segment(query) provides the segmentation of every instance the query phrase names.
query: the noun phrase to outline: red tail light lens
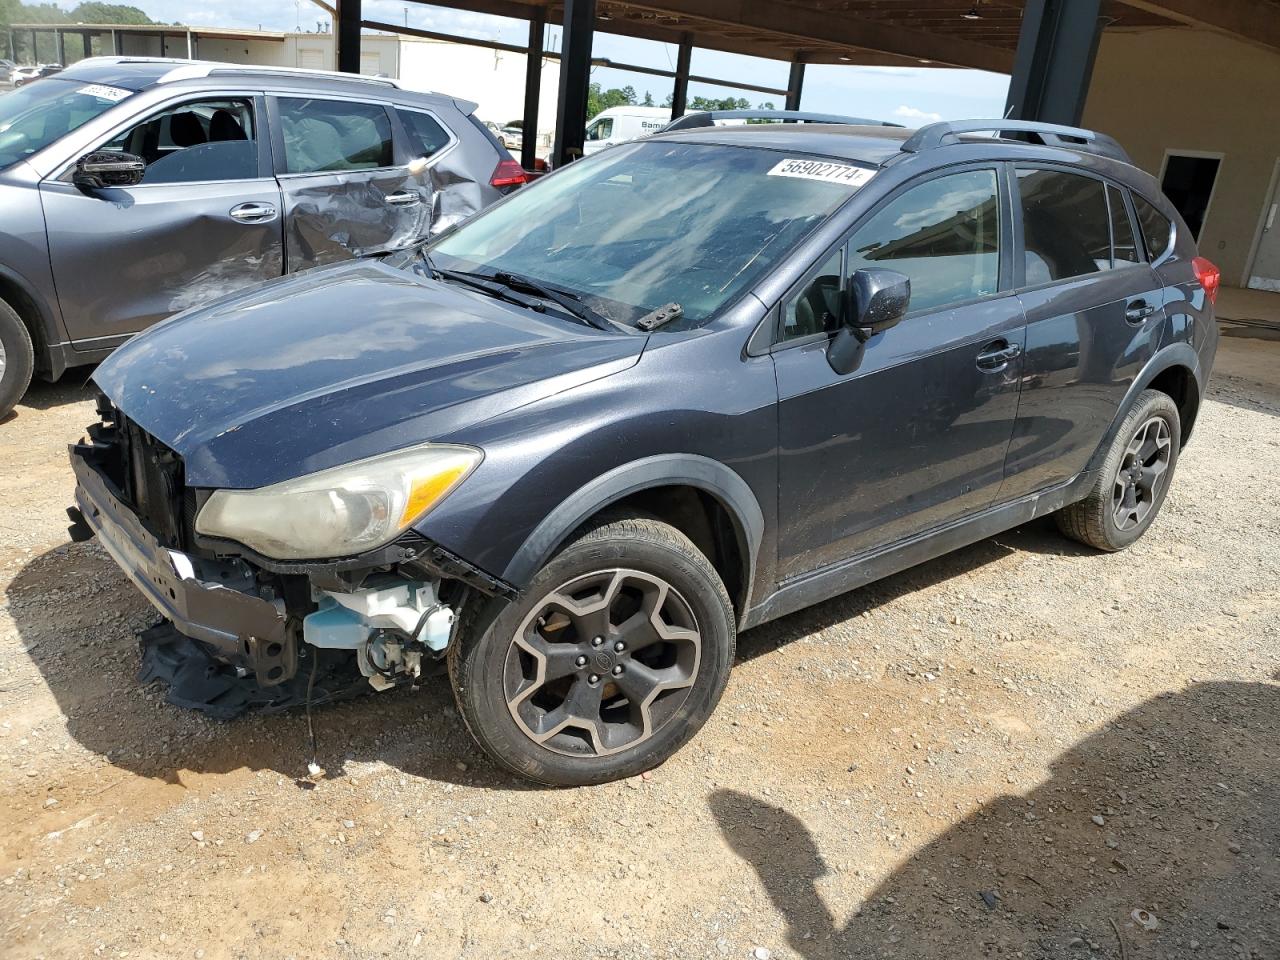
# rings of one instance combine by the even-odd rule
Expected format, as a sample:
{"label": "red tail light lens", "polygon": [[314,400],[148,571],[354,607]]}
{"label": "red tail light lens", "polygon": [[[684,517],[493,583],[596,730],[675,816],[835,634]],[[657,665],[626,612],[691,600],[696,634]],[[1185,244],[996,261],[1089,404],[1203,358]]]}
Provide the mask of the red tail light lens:
{"label": "red tail light lens", "polygon": [[525,171],[515,159],[503,159],[497,166],[492,173],[490,181],[491,186],[497,188],[523,185],[528,181]]}
{"label": "red tail light lens", "polygon": [[1203,257],[1197,257],[1193,259],[1192,264],[1195,275],[1205,292],[1207,297],[1211,303],[1215,303],[1221,284],[1221,271],[1213,262]]}

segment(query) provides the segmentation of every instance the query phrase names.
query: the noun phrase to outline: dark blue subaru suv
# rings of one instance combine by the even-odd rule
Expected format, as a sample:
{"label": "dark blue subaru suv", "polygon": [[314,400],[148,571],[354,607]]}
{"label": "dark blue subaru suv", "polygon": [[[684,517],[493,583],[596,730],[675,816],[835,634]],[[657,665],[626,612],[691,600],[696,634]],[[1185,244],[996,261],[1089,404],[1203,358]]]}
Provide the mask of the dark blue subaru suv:
{"label": "dark blue subaru suv", "polygon": [[724,691],[738,632],[1051,512],[1067,535],[1105,551],[1127,547],[1154,522],[1195,421],[1217,343],[1212,307],[1220,279],[1169,202],[1112,139],[1085,130],[1003,121],[973,121],[919,129],[760,125],[676,131],[605,151],[506,199],[440,238],[382,260],[347,263],[281,279],[168,320],[120,349],[96,371],[101,419],[70,452],[78,481],[72,535],[95,535],[165,618],[143,635],[144,676],[168,679],[171,700],[226,714],[400,686],[446,670],[463,716],[479,745],[503,767],[544,784],[587,784],[635,774],[663,761],[698,731]]}

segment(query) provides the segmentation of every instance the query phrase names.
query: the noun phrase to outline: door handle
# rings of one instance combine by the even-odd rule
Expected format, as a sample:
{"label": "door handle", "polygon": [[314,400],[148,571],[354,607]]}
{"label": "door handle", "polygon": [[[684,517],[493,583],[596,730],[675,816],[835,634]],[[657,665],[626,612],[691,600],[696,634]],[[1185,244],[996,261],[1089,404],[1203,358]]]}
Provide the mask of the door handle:
{"label": "door handle", "polygon": [[246,202],[233,207],[229,212],[230,217],[240,222],[252,224],[269,222],[276,218],[277,212],[275,205],[266,203]]}
{"label": "door handle", "polygon": [[387,195],[383,198],[388,205],[398,206],[408,206],[417,204],[421,202],[421,197],[417,192],[401,190]]}
{"label": "door handle", "polygon": [[1125,317],[1126,321],[1132,324],[1138,324],[1145,320],[1156,312],[1156,307],[1148,303],[1144,300],[1139,299],[1128,303],[1125,310]]}
{"label": "door handle", "polygon": [[1013,360],[1021,354],[1023,348],[1018,344],[1010,344],[1007,340],[1001,339],[988,344],[977,356],[976,363],[979,369],[989,372],[1000,372]]}

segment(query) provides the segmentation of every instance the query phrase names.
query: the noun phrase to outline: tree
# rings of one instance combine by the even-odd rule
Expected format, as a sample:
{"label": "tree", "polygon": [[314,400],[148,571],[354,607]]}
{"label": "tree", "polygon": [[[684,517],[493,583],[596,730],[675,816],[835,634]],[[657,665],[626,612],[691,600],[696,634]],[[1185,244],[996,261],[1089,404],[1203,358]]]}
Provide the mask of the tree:
{"label": "tree", "polygon": [[637,104],[637,95],[635,89],[629,85],[620,89],[614,88],[603,90],[599,82],[592,82],[589,86],[587,115],[589,119],[594,117],[604,110],[615,106],[633,105]]}
{"label": "tree", "polygon": [[646,90],[643,102],[643,106],[649,107],[653,107],[655,105],[651,91]]}
{"label": "tree", "polygon": [[143,10],[133,6],[98,2],[91,0],[88,2],[83,2],[67,13],[67,22],[95,24],[123,24],[142,25],[155,23]]}
{"label": "tree", "polygon": [[742,110],[751,108],[750,102],[744,98],[725,97],[720,99],[697,96],[689,100],[689,110],[696,111]]}

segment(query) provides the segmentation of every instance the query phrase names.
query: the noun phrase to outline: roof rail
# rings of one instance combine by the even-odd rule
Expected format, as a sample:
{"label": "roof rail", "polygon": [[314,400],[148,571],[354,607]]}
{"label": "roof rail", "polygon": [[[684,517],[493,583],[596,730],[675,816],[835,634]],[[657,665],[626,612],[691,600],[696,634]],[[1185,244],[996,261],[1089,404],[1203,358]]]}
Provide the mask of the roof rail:
{"label": "roof rail", "polygon": [[777,121],[791,123],[809,123],[884,126],[895,126],[899,125],[876,120],[837,115],[786,110],[754,109],[694,111],[674,119],[658,132],[668,132],[676,130],[713,126],[716,120],[742,120]]}
{"label": "roof rail", "polygon": [[242,74],[246,73],[300,77],[316,77],[374,84],[399,89],[399,84],[395,79],[314,69],[202,61],[180,61],[181,65],[176,67],[159,78],[158,83],[166,83],[226,74]]}
{"label": "roof rail", "polygon": [[958,142],[961,134],[981,132],[993,132],[1001,136],[1007,133],[1021,133],[1036,136],[1043,145],[1063,147],[1100,155],[1128,163],[1133,162],[1119,142],[1107,135],[1087,129],[1033,121],[997,119],[993,120],[970,120],[932,123],[917,130],[902,146],[904,152],[919,152]]}

